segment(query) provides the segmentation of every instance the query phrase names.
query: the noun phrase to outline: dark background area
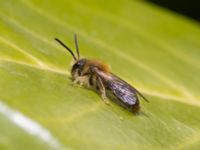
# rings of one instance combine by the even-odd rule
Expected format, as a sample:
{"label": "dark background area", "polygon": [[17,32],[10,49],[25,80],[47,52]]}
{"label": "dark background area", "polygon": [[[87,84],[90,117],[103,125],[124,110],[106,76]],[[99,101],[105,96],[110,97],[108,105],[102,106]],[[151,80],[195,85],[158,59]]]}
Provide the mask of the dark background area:
{"label": "dark background area", "polygon": [[177,13],[179,13],[186,16],[190,17],[198,21],[200,21],[200,0],[146,0],[148,1],[161,6],[174,11]]}

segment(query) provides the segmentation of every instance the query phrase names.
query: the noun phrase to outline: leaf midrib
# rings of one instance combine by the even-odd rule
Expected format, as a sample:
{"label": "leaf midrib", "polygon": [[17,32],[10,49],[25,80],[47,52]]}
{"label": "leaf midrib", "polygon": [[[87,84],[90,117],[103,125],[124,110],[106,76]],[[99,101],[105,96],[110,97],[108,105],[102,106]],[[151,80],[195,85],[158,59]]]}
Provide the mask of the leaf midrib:
{"label": "leaf midrib", "polygon": [[[70,76],[70,73],[67,71],[66,71],[59,69],[47,67],[43,67],[34,65],[28,64],[24,62],[19,61],[15,61],[10,59],[5,58],[7,59],[0,58],[0,61],[8,63],[10,63],[23,66],[28,67],[30,67],[37,70],[45,71],[55,73],[59,75],[66,76]],[[148,95],[151,96],[167,100],[170,100],[179,102],[187,104],[194,106],[200,106],[200,103],[197,101],[193,101],[192,104],[190,100],[190,102],[183,99],[183,98],[175,96],[167,95],[162,94],[150,91],[145,90],[141,88],[140,87],[140,91],[144,92],[143,93]]]}

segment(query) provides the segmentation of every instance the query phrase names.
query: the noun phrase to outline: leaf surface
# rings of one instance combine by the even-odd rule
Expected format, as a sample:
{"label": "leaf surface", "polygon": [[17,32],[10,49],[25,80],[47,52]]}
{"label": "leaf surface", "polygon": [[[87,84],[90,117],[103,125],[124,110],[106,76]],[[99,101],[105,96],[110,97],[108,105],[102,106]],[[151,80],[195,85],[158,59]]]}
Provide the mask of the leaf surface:
{"label": "leaf surface", "polygon": [[[121,1],[99,1],[83,0],[71,1],[63,0],[59,1],[23,0],[16,1],[12,0],[1,0],[0,5],[0,100],[0,118],[1,124],[0,149],[23,149],[27,148],[38,149],[66,149],[103,150],[158,149],[194,150],[200,148],[200,96],[199,92],[200,86],[200,50],[200,29],[198,23],[143,1],[129,0]],[[90,90],[72,85],[70,78],[71,57],[69,53],[54,41],[55,37],[65,41],[68,46],[74,49],[73,33],[77,33],[79,40],[79,46],[82,57],[100,59],[112,66],[112,72],[119,76],[137,88],[149,99],[150,103],[141,102],[143,115],[136,116],[112,102],[110,106],[105,105],[98,94]],[[21,115],[26,121],[18,123],[14,118],[16,113]],[[35,123],[38,130],[31,130]],[[28,121],[30,128],[24,128]],[[49,136],[43,138],[43,132]]]}

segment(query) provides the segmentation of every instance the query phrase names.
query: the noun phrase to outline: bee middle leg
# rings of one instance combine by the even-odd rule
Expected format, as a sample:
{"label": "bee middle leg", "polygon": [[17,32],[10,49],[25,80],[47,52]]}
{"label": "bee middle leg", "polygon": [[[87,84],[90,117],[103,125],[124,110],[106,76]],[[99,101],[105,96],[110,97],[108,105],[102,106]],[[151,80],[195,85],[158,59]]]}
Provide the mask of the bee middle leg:
{"label": "bee middle leg", "polygon": [[97,84],[99,88],[102,100],[107,104],[110,104],[108,99],[106,95],[106,91],[101,78],[99,77],[97,77]]}

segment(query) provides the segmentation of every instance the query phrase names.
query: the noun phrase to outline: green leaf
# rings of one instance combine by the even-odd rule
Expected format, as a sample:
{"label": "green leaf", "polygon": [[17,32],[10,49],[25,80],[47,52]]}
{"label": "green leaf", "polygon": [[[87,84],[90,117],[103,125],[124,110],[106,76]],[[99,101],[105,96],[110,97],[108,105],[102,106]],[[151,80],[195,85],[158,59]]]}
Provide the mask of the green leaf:
{"label": "green leaf", "polygon": [[[200,29],[198,23],[153,5],[147,2],[134,0],[104,1],[79,0],[73,1],[21,0],[17,1],[11,0],[1,0],[0,5],[0,104],[0,149],[43,149],[109,150],[156,149],[196,150],[200,148],[200,96],[199,92],[200,86],[200,50]],[[79,40],[79,46],[82,57],[101,59],[112,66],[112,72],[119,76],[137,88],[149,99],[150,103],[141,102],[143,115],[136,116],[114,103],[109,106],[103,103],[99,95],[93,91],[72,85],[70,78],[70,70],[72,58],[68,52],[54,41],[55,36],[66,42],[68,46],[74,49],[73,33],[77,33]]]}

